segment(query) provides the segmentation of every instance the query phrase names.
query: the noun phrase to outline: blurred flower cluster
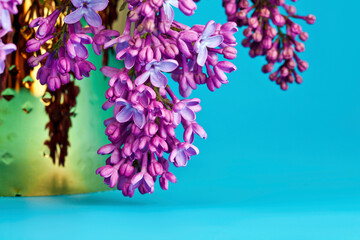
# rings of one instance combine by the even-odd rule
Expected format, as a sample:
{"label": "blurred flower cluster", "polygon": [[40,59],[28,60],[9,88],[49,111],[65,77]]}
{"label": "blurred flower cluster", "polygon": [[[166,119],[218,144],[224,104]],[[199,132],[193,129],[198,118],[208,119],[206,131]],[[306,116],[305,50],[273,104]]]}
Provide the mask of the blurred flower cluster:
{"label": "blurred flower cluster", "polygon": [[[306,49],[304,43],[308,38],[308,34],[302,30],[301,26],[294,21],[299,19],[304,21],[309,24],[315,24],[315,16],[310,14],[306,16],[297,15],[295,6],[287,4],[285,0],[223,0],[223,4],[229,21],[235,21],[239,27],[246,26],[243,32],[245,38],[242,42],[242,46],[250,48],[249,53],[250,57],[265,56],[267,63],[262,68],[262,72],[267,73],[273,72],[269,76],[270,80],[275,82],[284,90],[288,90],[288,84],[295,82],[299,84],[304,81],[297,71],[302,72],[308,68],[308,63],[299,57],[298,53],[302,52]],[[274,70],[276,63],[279,63],[276,70]],[[291,1],[296,2],[296,0]]]}

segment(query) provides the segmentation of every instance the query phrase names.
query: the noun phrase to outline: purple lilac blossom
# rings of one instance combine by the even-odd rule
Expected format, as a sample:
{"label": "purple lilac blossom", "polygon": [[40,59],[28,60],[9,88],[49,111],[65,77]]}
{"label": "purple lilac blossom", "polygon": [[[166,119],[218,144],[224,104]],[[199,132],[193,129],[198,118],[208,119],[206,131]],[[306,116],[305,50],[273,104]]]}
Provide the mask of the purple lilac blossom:
{"label": "purple lilac blossom", "polygon": [[[113,116],[105,121],[106,128],[105,133],[111,143],[100,148],[98,153],[102,155],[109,155],[105,166],[98,169],[96,173],[103,177],[105,182],[109,187],[121,190],[124,196],[132,197],[136,189],[142,194],[153,192],[158,177],[161,189],[167,190],[170,182],[177,183],[175,175],[169,171],[170,163],[177,167],[186,167],[191,157],[199,154],[199,149],[194,145],[195,135],[205,139],[207,135],[205,131],[197,122],[196,114],[201,110],[199,98],[185,99],[200,85],[206,85],[212,91],[229,82],[226,74],[236,70],[235,65],[226,60],[219,62],[219,55],[223,55],[227,59],[234,59],[237,53],[234,47],[237,43],[233,35],[237,31],[236,23],[217,24],[213,21],[209,21],[207,25],[196,25],[190,27],[174,20],[174,14],[173,7],[178,7],[185,15],[192,15],[196,9],[195,3],[191,0],[152,0],[143,2],[136,0],[127,0],[129,12],[123,33],[104,44],[104,48],[115,46],[116,58],[125,61],[125,68],[119,69],[105,66],[100,69],[104,75],[110,78],[109,87],[105,94],[107,100],[102,107],[106,110],[113,107]],[[179,84],[179,93],[184,99],[179,99],[167,83],[170,76],[173,80]],[[181,125],[184,129],[183,139],[177,139],[175,129]]]}
{"label": "purple lilac blossom", "polygon": [[77,9],[68,15],[64,18],[64,22],[68,24],[72,24],[76,23],[80,21],[82,17],[84,17],[86,21],[90,26],[95,27],[101,27],[102,23],[102,21],[100,15],[95,11],[100,11],[104,10],[107,6],[108,4],[108,0],[71,0],[72,3]]}

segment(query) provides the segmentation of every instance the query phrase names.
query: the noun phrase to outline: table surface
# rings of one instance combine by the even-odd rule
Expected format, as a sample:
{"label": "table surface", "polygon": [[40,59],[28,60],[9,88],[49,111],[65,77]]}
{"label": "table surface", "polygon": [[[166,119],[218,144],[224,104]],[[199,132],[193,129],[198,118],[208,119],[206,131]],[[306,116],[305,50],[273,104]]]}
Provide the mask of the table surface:
{"label": "table surface", "polygon": [[222,239],[301,240],[310,239],[323,240],[355,240],[360,239],[360,203],[354,199],[333,200],[314,202],[263,202],[249,203],[215,204],[217,203],[206,204],[186,202],[182,203],[164,199],[134,197],[136,199],[126,199],[117,191],[77,195],[49,197],[36,197],[0,198],[0,239],[37,239],[107,239],[111,238],[122,239],[139,239],[143,238],[150,239]]}

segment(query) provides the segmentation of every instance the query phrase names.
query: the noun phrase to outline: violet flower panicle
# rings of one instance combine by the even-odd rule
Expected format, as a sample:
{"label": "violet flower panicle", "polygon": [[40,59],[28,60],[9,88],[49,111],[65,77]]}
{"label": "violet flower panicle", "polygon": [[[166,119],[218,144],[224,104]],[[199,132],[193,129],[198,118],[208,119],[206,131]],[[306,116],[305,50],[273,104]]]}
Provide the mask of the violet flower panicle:
{"label": "violet flower panicle", "polygon": [[64,18],[64,22],[68,24],[73,24],[79,22],[82,17],[84,17],[86,21],[90,26],[95,27],[99,27],[102,25],[102,21],[100,15],[95,11],[100,11],[104,10],[107,6],[108,4],[108,0],[71,0],[72,3],[77,9],[68,15]]}
{"label": "violet flower panicle", "polygon": [[150,80],[152,84],[156,87],[164,88],[167,84],[167,80],[168,81],[166,77],[162,72],[171,72],[175,70],[178,66],[178,65],[177,61],[169,59],[169,60],[158,61],[154,60],[146,65],[145,70],[147,70],[135,79],[135,83],[136,85],[140,85],[144,83],[150,76]]}

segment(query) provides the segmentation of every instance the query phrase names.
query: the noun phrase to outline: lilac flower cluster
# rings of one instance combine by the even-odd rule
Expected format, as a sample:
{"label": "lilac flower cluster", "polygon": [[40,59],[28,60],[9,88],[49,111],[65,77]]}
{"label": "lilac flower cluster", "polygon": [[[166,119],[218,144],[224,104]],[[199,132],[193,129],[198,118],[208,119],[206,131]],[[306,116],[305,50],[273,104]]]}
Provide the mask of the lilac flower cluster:
{"label": "lilac flower cluster", "polygon": [[3,43],[2,39],[7,33],[12,31],[12,24],[11,15],[14,15],[18,13],[17,5],[22,4],[22,0],[0,0],[0,74],[4,73],[5,68],[5,64],[6,56],[17,49],[15,44],[11,43],[6,43],[8,44]]}
{"label": "lilac flower cluster", "polygon": [[[223,4],[229,21],[237,21],[238,26],[247,26],[243,33],[246,38],[242,41],[242,46],[251,48],[249,53],[251,57],[262,56],[266,56],[267,64],[262,67],[262,71],[265,73],[273,72],[269,75],[270,80],[276,82],[284,90],[288,90],[288,84],[295,82],[300,84],[303,80],[296,70],[296,67],[300,73],[304,71],[308,68],[308,63],[300,59],[296,52],[303,52],[305,48],[304,44],[297,40],[297,36],[303,42],[308,39],[308,34],[302,30],[301,26],[293,21],[298,18],[304,20],[309,24],[315,23],[315,15],[300,16],[296,14],[296,7],[286,4],[284,0],[252,0],[251,3],[247,0],[223,0]],[[281,63],[277,70],[273,71],[275,63]],[[281,13],[286,11],[286,15]]]}
{"label": "lilac flower cluster", "polygon": [[[158,176],[161,188],[167,190],[169,181],[175,183],[177,178],[169,171],[169,162],[178,167],[185,167],[192,156],[199,154],[198,148],[193,145],[195,133],[204,139],[208,136],[205,131],[196,121],[196,113],[201,110],[200,99],[195,98],[179,100],[168,84],[168,76],[163,73],[170,73],[173,80],[179,84],[179,91],[182,97],[187,98],[199,85],[204,84],[212,91],[224,84],[229,83],[226,74],[236,70],[236,66],[228,61],[219,61],[219,54],[228,59],[234,59],[237,53],[235,49],[236,41],[233,35],[237,30],[236,23],[230,22],[223,25],[211,21],[204,25],[187,26],[174,20],[174,14],[173,7],[179,8],[184,14],[189,15],[193,14],[196,6],[193,0],[152,0],[148,1],[132,0],[127,0],[129,11],[124,31],[121,36],[112,39],[104,44],[105,49],[116,45],[116,58],[125,62],[125,68],[121,69],[104,66],[101,70],[105,76],[110,77],[108,90],[105,95],[107,100],[102,107],[106,110],[114,106],[113,117],[105,121],[106,129],[105,133],[111,142],[98,150],[99,154],[111,156],[106,160],[106,165],[96,171],[111,188],[117,187],[126,196],[132,197],[137,188],[141,194],[152,193],[154,189],[154,184]],[[181,124],[184,130],[182,141],[176,137],[175,130]],[[133,24],[136,30],[131,31]]]}
{"label": "lilac flower cluster", "polygon": [[[80,80],[84,77],[90,77],[90,70],[96,70],[96,68],[91,62],[86,60],[89,55],[86,45],[92,44],[94,51],[97,55],[101,55],[101,49],[105,42],[111,39],[111,37],[116,37],[120,34],[114,30],[105,30],[100,17],[96,11],[100,11],[106,8],[108,1],[104,0],[90,1],[92,0],[71,0],[75,10],[64,18],[64,25],[56,27],[56,24],[61,12],[58,8],[45,18],[41,17],[34,19],[29,26],[33,28],[37,27],[35,37],[27,42],[27,52],[39,52],[40,48],[45,46],[50,39],[54,42],[51,49],[47,50],[44,54],[30,57],[28,60],[29,65],[35,67],[45,60],[45,64],[41,66],[37,74],[37,78],[42,85],[47,84],[48,88],[52,91],[60,88],[62,84],[67,84],[70,80],[70,74],[73,74],[76,79]],[[83,16],[89,25],[88,27],[83,27],[80,22]],[[92,33],[93,37],[87,34]]]}

